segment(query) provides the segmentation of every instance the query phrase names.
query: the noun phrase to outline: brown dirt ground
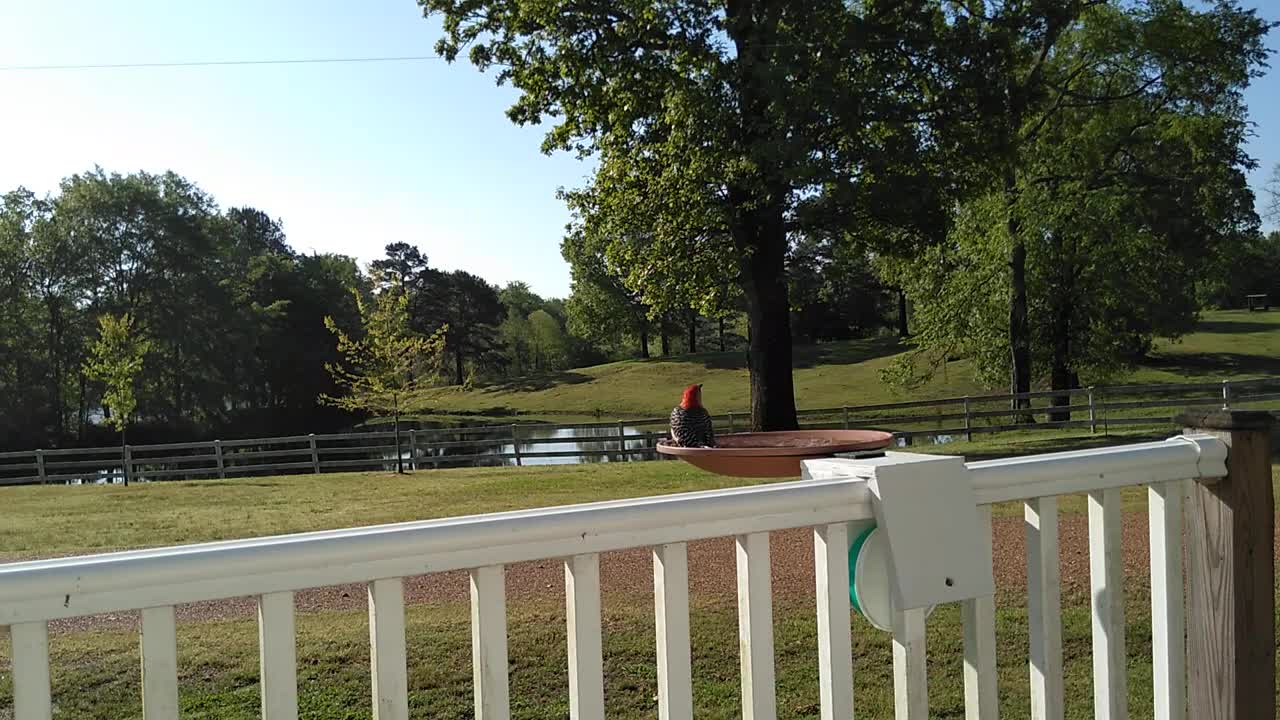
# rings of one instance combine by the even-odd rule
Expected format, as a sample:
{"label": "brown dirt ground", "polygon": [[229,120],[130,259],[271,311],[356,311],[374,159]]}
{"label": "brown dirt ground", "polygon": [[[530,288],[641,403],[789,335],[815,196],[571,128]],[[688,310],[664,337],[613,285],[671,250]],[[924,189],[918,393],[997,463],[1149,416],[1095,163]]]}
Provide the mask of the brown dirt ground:
{"label": "brown dirt ground", "polygon": [[[776,602],[812,602],[814,590],[813,542],[811,529],[779,531],[771,535],[772,580]],[[690,592],[694,601],[715,604],[735,602],[735,556],[732,538],[718,538],[689,543]],[[637,549],[603,554],[601,561],[602,591],[609,599],[650,603],[652,595],[652,568],[649,550]],[[1023,594],[1026,584],[1024,523],[1018,516],[994,519],[994,568],[998,592],[1013,597]],[[1085,514],[1060,515],[1059,531],[1064,603],[1086,597],[1089,580],[1088,525]],[[563,565],[554,559],[515,564],[506,569],[507,598],[514,603],[531,600],[564,601]],[[467,576],[463,570],[409,578],[405,580],[406,601],[410,604],[462,603],[469,599]],[[367,600],[363,585],[344,585],[297,592],[296,601],[299,612],[364,609]],[[1143,578],[1148,572],[1148,530],[1146,513],[1125,513],[1123,528],[1126,577]],[[179,622],[253,617],[256,605],[251,597],[181,605],[178,609]],[[54,631],[137,627],[135,612],[67,619],[53,623]]]}

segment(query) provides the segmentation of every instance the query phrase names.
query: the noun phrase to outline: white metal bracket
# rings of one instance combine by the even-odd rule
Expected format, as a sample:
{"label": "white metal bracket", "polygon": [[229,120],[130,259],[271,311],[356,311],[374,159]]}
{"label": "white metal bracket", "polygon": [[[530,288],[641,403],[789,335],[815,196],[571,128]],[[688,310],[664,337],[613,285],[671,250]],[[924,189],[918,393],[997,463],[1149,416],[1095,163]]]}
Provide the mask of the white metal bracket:
{"label": "white metal bracket", "polygon": [[872,495],[878,528],[885,533],[889,555],[890,584],[894,606],[902,611],[991,595],[994,591],[990,535],[982,532],[971,476],[961,457],[888,452],[882,457],[859,459],[825,459],[804,462],[804,477],[815,479],[851,478],[864,481]]}

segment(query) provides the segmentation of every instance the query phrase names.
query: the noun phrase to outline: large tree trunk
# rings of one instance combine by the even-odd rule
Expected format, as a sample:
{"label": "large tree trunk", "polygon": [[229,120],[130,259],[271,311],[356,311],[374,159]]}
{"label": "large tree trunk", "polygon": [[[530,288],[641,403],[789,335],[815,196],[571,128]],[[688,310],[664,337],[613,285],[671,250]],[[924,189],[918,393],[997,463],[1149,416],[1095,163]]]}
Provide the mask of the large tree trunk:
{"label": "large tree trunk", "polygon": [[[1058,258],[1058,281],[1051,291],[1056,296],[1052,299],[1053,315],[1051,322],[1051,344],[1050,381],[1052,390],[1069,390],[1074,388],[1078,379],[1072,369],[1071,346],[1071,313],[1073,302],[1072,267],[1063,255],[1061,236],[1055,233],[1050,239]],[[1063,407],[1071,405],[1071,394],[1053,395],[1050,402],[1053,407]],[[1049,413],[1048,418],[1050,422],[1065,422],[1071,419],[1071,411],[1055,411]]]}
{"label": "large tree trunk", "polygon": [[65,435],[64,362],[64,347],[65,329],[62,314],[56,298],[49,297],[46,302],[49,319],[48,351],[50,372],[49,379],[49,406],[55,443],[60,444]]}
{"label": "large tree trunk", "polygon": [[688,352],[692,354],[697,352],[697,323],[698,315],[696,311],[690,311],[689,315],[688,340]]}
{"label": "large tree trunk", "polygon": [[756,248],[743,258],[744,292],[746,297],[750,336],[748,363],[751,388],[752,430],[759,432],[797,429],[798,425],[796,413],[792,372],[792,342],[788,293],[785,269],[786,242],[781,209],[777,209],[772,213],[759,213],[765,222],[740,227],[735,230],[735,240],[741,246],[749,242]]}
{"label": "large tree trunk", "polygon": [[78,399],[77,426],[77,438],[82,440],[85,435],[88,411],[87,404],[87,377],[83,369],[79,372],[78,379],[79,394]]}
{"label": "large tree trunk", "polygon": [[403,461],[401,447],[400,418],[398,408],[398,399],[396,403],[397,408],[393,415],[393,421],[394,439],[396,458],[396,470],[397,474],[404,474]]}
{"label": "large tree trunk", "polygon": [[726,352],[726,322],[723,316],[718,319],[718,336],[719,352]]}
{"label": "large tree trunk", "polygon": [[904,289],[897,289],[898,309],[898,313],[897,317],[899,337],[904,338],[909,337],[908,311],[907,300]]}
{"label": "large tree trunk", "polygon": [[669,356],[671,353],[671,343],[670,338],[666,324],[664,321],[660,332],[661,350],[662,356]]}
{"label": "large tree trunk", "polygon": [[459,386],[463,385],[465,380],[464,375],[464,360],[461,348],[457,348],[454,353],[455,361],[455,384]]}
{"label": "large tree trunk", "polygon": [[639,336],[641,355],[642,359],[647,359],[651,358],[649,344],[649,333],[647,328],[640,330]]}
{"label": "large tree trunk", "polygon": [[752,429],[756,431],[792,430],[798,428],[792,373],[792,341],[786,269],[787,239],[785,224],[785,203],[791,187],[780,171],[777,149],[786,132],[770,123],[778,100],[776,68],[771,57],[778,35],[784,4],[730,0],[725,5],[725,31],[734,44],[737,55],[733,84],[740,107],[738,141],[746,160],[756,168],[754,176],[728,186],[728,199],[733,215],[729,227],[741,267],[741,284],[746,300],[750,332],[749,368],[751,385]]}
{"label": "large tree trunk", "polygon": [[[1069,310],[1064,307],[1059,307],[1055,314],[1052,331],[1052,354],[1050,372],[1051,390],[1073,390],[1073,374],[1070,367],[1069,318]],[[1050,422],[1065,422],[1071,419],[1071,411],[1055,411],[1049,413],[1048,418]],[[1051,396],[1052,407],[1062,407],[1071,405],[1071,396],[1067,394]]]}
{"label": "large tree trunk", "polygon": [[[1020,227],[1013,204],[1017,181],[1010,172],[1005,178],[1005,188],[1008,217],[1007,226],[1011,246],[1009,258],[1011,286],[1008,329],[1011,355],[1011,368],[1010,387],[1013,394],[1030,393],[1031,360],[1030,337],[1026,280],[1026,248],[1020,237]],[[1031,406],[1028,398],[1013,399],[1010,409],[1017,410]],[[1021,413],[1014,416],[1014,421],[1020,423],[1033,422],[1033,417],[1028,413]]]}

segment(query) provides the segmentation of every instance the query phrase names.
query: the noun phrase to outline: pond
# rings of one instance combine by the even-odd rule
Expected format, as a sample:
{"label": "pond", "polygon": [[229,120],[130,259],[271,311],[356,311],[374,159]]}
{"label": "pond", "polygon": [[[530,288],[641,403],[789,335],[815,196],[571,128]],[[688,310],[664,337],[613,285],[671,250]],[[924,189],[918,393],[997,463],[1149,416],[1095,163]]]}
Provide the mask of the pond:
{"label": "pond", "polygon": [[[492,429],[468,428],[444,435],[444,442],[468,442],[463,447],[430,448],[425,459],[420,449],[419,467],[426,463],[440,467],[561,465],[620,461],[619,450],[636,451],[654,447],[653,430],[634,426],[623,426],[622,431],[626,447],[620,447],[618,426],[588,427],[557,427],[530,425],[518,427],[516,431],[520,439],[518,451],[512,440],[511,426],[500,426]],[[652,459],[652,453],[631,452],[625,457],[633,459]],[[442,438],[434,437],[423,445],[440,442]]]}

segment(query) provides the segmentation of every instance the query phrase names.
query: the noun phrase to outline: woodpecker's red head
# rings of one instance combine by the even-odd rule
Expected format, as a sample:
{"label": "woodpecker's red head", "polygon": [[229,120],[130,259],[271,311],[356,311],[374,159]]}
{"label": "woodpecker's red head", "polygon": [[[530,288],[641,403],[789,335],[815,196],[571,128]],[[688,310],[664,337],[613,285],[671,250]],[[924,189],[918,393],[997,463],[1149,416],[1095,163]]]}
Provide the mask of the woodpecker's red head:
{"label": "woodpecker's red head", "polygon": [[686,387],[683,392],[683,397],[679,406],[685,409],[690,409],[702,407],[701,398],[702,384],[694,384]]}

